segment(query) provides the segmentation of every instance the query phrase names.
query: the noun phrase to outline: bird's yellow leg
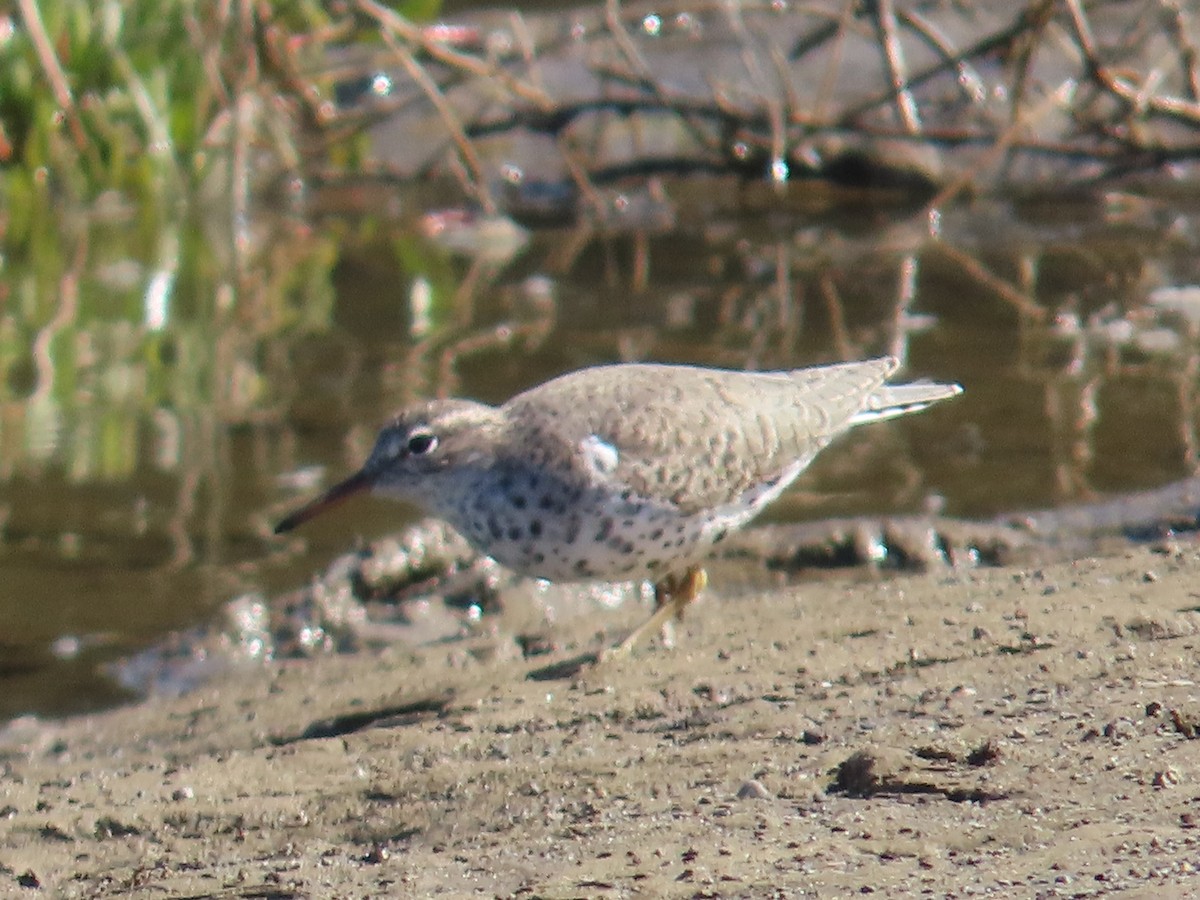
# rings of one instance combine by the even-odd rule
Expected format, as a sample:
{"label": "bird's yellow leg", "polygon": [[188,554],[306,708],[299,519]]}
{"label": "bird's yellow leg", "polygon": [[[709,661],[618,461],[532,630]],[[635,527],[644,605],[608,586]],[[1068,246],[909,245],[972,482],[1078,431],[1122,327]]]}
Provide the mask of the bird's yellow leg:
{"label": "bird's yellow leg", "polygon": [[682,619],[684,608],[697,598],[707,584],[707,575],[702,567],[691,567],[681,576],[669,575],[655,585],[656,611],[621,643],[603,655],[608,659],[626,655],[648,634],[660,629],[663,646],[670,647],[674,645],[672,619]]}

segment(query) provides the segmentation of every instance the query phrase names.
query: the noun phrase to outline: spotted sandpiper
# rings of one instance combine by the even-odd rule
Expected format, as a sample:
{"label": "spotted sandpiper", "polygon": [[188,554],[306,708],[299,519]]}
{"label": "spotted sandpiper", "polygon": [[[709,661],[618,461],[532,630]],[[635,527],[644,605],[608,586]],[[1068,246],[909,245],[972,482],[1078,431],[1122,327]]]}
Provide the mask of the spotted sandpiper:
{"label": "spotted sandpiper", "polygon": [[465,400],[432,400],[401,411],[381,432],[363,468],[279,522],[275,533],[285,532],[352,495],[366,490],[413,503],[448,522],[482,553],[518,573],[554,581],[654,579],[657,611],[615,650],[626,653],[641,638],[676,618],[704,587],[703,558],[731,531],[741,527],[784,491],[830,441],[853,426],[914,412],[961,392],[959,385],[938,383],[884,384],[898,360],[886,358],[778,372],[754,373],[675,365],[621,364],[582,369],[541,384],[496,407]]}

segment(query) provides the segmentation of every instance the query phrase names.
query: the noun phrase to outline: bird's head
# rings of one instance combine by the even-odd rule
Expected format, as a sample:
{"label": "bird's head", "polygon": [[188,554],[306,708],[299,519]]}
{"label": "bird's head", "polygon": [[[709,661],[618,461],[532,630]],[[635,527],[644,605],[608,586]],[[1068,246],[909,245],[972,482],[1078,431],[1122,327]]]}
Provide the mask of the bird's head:
{"label": "bird's head", "polygon": [[495,408],[469,401],[437,399],[405,409],[382,429],[367,460],[361,469],[281,520],[275,528],[276,534],[288,531],[353,495],[367,491],[417,504],[435,513],[471,474],[485,468],[492,455],[500,424],[500,416]]}

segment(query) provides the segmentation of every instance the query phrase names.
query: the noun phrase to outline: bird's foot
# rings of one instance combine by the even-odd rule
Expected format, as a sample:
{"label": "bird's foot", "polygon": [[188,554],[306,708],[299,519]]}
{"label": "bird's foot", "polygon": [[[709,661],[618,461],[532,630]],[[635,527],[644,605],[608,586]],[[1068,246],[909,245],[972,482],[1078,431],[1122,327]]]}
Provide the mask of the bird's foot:
{"label": "bird's foot", "polygon": [[674,621],[682,619],[684,609],[698,596],[707,584],[707,575],[701,567],[691,567],[681,576],[669,575],[655,585],[656,610],[649,618],[635,629],[624,641],[601,654],[598,661],[603,662],[629,655],[633,648],[648,634],[658,630],[663,647],[673,648],[675,644]]}

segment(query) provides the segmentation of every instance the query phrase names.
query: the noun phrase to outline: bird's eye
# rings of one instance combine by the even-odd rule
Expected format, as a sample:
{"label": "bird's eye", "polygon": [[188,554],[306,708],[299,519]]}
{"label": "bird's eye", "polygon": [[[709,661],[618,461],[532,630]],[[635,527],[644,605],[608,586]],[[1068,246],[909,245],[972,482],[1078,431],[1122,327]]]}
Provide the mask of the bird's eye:
{"label": "bird's eye", "polygon": [[418,456],[424,455],[432,451],[437,445],[437,438],[432,434],[425,432],[410,435],[407,445],[407,450],[411,455]]}

